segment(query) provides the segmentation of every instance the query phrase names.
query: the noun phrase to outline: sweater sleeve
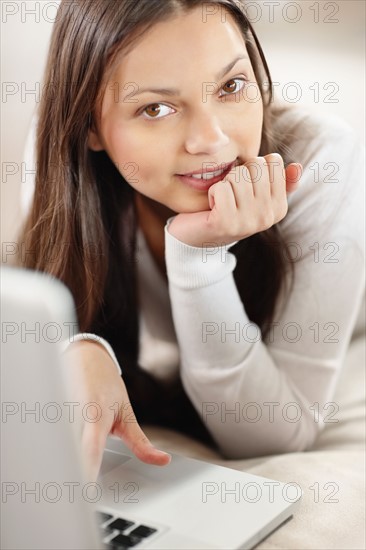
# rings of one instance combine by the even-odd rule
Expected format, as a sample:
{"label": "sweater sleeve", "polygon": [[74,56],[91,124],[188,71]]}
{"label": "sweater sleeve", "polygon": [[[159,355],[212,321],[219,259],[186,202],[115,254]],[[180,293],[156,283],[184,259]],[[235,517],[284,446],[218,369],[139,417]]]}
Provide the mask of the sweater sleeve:
{"label": "sweater sleeve", "polygon": [[[365,273],[365,254],[363,216],[364,195],[362,154],[351,129],[339,120],[314,122],[310,120],[300,123],[303,139],[293,139],[293,161],[302,162],[305,169],[298,190],[289,197],[289,214],[279,223],[284,239],[292,251],[290,260],[294,265],[294,284],[289,295],[278,298],[274,321],[265,342],[258,326],[251,322],[238,293],[233,276],[237,258],[229,251],[230,246],[207,249],[193,247],[179,241],[169,233],[170,217],[165,228],[165,253],[173,318],[180,350],[182,382],[192,402],[224,455],[230,459],[307,450],[312,446],[319,431],[326,423],[337,422],[338,404],[332,401],[336,382],[349,344],[364,291]],[[306,128],[314,136],[310,142],[306,135]]]}

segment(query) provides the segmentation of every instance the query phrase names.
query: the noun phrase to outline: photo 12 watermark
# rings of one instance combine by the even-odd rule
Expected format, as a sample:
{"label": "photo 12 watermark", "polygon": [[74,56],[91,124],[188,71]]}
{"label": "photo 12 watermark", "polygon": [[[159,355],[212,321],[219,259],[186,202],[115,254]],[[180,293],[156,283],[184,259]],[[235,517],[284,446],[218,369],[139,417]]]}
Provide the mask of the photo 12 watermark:
{"label": "photo 12 watermark", "polygon": [[107,404],[103,407],[95,401],[82,403],[74,401],[66,401],[60,402],[52,401],[46,402],[34,401],[30,402],[22,401],[18,402],[12,401],[2,401],[1,406],[1,421],[3,424],[10,423],[30,423],[34,424],[47,423],[54,424],[62,421],[71,424],[77,423],[81,420],[86,423],[90,423],[94,424],[102,420],[103,416],[114,417],[113,424],[120,423],[137,423],[130,401],[118,403]]}
{"label": "photo 12 watermark", "polygon": [[[321,82],[317,81],[306,84],[294,81],[285,82],[273,81],[271,83],[267,81],[263,81],[261,90],[257,82],[244,79],[232,78],[227,82],[233,82],[237,80],[242,80],[244,81],[240,89],[234,93],[221,95],[219,100],[223,103],[229,99],[237,103],[244,100],[248,103],[256,103],[262,101],[263,94],[270,95],[270,103],[279,101],[292,104],[298,103],[305,100],[309,103],[314,103],[335,104],[339,103],[339,97],[337,97],[341,90],[339,83],[333,81]],[[215,96],[219,94],[221,87],[219,83],[211,81],[202,83],[202,102],[207,104],[210,96]]]}
{"label": "photo 12 watermark", "polygon": [[[1,180],[3,184],[10,184],[19,180],[23,184],[30,185],[34,185],[37,169],[37,163],[35,162],[31,165],[24,161],[20,163],[13,161],[3,161],[1,164]],[[123,164],[115,163],[113,164],[124,178],[131,184],[135,184],[139,183],[139,179],[136,177],[139,171],[139,167],[138,163],[130,161]],[[48,185],[53,185],[57,183],[59,174],[64,172],[68,172],[72,168],[72,164],[59,161],[57,164],[49,161],[48,168],[48,172],[46,180]]]}
{"label": "photo 12 watermark", "polygon": [[[330,322],[320,323],[316,320],[310,325],[304,327],[295,321],[290,321],[285,323],[273,322],[267,327],[266,343],[271,344],[282,341],[291,344],[295,344],[303,340],[313,343],[330,344],[339,344],[339,337],[340,327],[338,323],[329,321]],[[223,344],[230,344],[235,343],[239,344],[244,342],[252,344],[256,343],[262,340],[262,332],[258,325],[250,321],[243,323],[238,322],[233,323],[209,321],[204,321],[201,326],[202,328],[202,343],[211,343],[215,340]]]}
{"label": "photo 12 watermark", "polygon": [[[86,9],[88,3],[71,0],[60,0],[56,1],[48,0],[3,0],[0,2],[1,14],[1,20],[4,25],[12,20],[16,20],[22,23],[46,23],[51,25],[55,24],[58,20],[67,17],[71,23],[83,21],[90,25],[97,23],[99,14],[94,12],[93,9]],[[135,0],[127,0],[123,2],[131,7],[125,16],[125,21],[130,24],[138,21],[138,6],[137,9]],[[92,8],[92,1],[90,5]]]}
{"label": "photo 12 watermark", "polygon": [[287,422],[293,424],[300,422],[306,412],[306,417],[312,417],[315,423],[338,423],[340,419],[335,416],[340,410],[339,404],[333,401],[322,404],[315,402],[306,406],[294,401],[283,403],[276,401],[267,401],[259,403],[254,401],[246,402],[237,401],[229,403],[223,401],[219,402],[211,401],[204,401],[202,404],[200,414],[204,423],[215,421],[221,423],[240,424],[244,423],[255,424],[260,422],[266,424],[273,424],[279,422]]}
{"label": "photo 12 watermark", "polygon": [[202,502],[206,504],[216,502],[232,504],[234,503],[239,505],[244,503],[253,504],[266,502],[272,504],[282,500],[289,503],[293,503],[305,496],[316,504],[321,503],[337,504],[339,501],[338,494],[340,490],[340,486],[337,482],[331,481],[320,483],[317,481],[306,487],[301,486],[296,482],[291,482],[283,483],[268,480],[261,483],[253,481],[244,483],[238,482],[233,483],[208,481],[203,482],[201,487],[202,495]]}
{"label": "photo 12 watermark", "polygon": [[[289,1],[287,2],[271,1],[233,0],[239,10],[243,12],[251,24],[257,23],[261,21],[268,23],[275,23],[284,22],[292,25],[300,22],[305,17],[314,23],[336,24],[340,22],[340,2],[315,2],[306,0],[301,2]],[[202,3],[202,19],[203,23],[207,23],[214,17],[219,16],[222,23],[228,22],[228,11],[224,5],[216,5],[208,1]]]}
{"label": "photo 12 watermark", "polygon": [[[316,241],[310,243],[306,246],[295,241],[291,241],[282,243],[281,242],[272,240],[264,243],[268,251],[271,252],[275,249],[280,251],[283,259],[287,263],[295,263],[310,257],[315,264],[339,264],[341,248],[337,242],[322,242]],[[215,263],[218,258],[222,264],[228,261],[228,252],[232,252],[230,247],[238,243],[228,244],[211,241],[202,243],[202,251],[201,258],[203,263],[211,262],[213,257]],[[235,250],[235,257],[238,259],[243,255],[247,254],[248,248],[243,251],[237,248]],[[256,243],[250,244],[246,243],[247,247],[253,246],[257,246]]]}
{"label": "photo 12 watermark", "polygon": [[31,502],[38,503],[58,503],[61,501],[72,503],[83,501],[90,504],[94,504],[99,502],[104,498],[112,499],[115,504],[137,504],[140,502],[138,496],[140,489],[139,484],[134,481],[127,481],[123,483],[116,482],[106,487],[96,482],[82,483],[78,481],[65,481],[61,483],[54,481],[43,482],[37,481],[32,482],[28,481],[17,482],[11,481],[2,481],[1,486],[1,495],[2,503],[5,504],[16,501],[23,504]]}

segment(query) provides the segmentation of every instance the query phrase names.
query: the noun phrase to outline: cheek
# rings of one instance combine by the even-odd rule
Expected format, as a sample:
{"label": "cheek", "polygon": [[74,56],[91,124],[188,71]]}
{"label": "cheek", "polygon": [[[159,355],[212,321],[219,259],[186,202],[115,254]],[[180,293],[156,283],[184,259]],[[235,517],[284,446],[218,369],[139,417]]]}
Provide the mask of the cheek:
{"label": "cheek", "polygon": [[256,135],[261,133],[262,129],[263,121],[263,103],[261,99],[254,101],[250,104],[250,123],[251,121],[252,130],[256,132]]}
{"label": "cheek", "polygon": [[147,149],[140,145],[133,135],[124,129],[123,131],[119,128],[114,128],[113,127],[106,129],[104,136],[107,153],[125,179],[128,181],[128,175],[131,171],[131,165],[136,166],[139,170],[143,163],[144,151]]}
{"label": "cheek", "polygon": [[157,181],[163,181],[166,169],[162,159],[166,158],[167,148],[162,147],[161,141],[155,139],[140,132],[135,132],[127,128],[122,129],[114,128],[109,128],[104,135],[108,154],[120,173],[124,178],[134,189],[154,199],[157,197],[151,195],[151,190],[155,188],[152,184]]}
{"label": "cheek", "polygon": [[263,105],[261,100],[259,103],[258,101],[258,105],[256,108],[255,118],[256,120],[255,124],[256,134],[256,142],[257,156],[259,153],[259,151],[262,139],[263,121]]}
{"label": "cheek", "polygon": [[242,149],[242,154],[253,156],[257,156],[259,151],[262,137],[263,117],[263,109],[261,101],[254,102],[244,105],[242,116],[238,118],[238,123],[236,126],[236,138]]}
{"label": "cheek", "polygon": [[162,159],[166,150],[161,140],[158,139],[148,132],[135,131],[125,127],[122,131],[117,129],[110,132],[107,138],[107,143],[111,144],[110,150],[115,158],[122,159],[126,162],[136,162],[141,165],[141,169],[148,164],[152,164],[161,167],[162,165]]}

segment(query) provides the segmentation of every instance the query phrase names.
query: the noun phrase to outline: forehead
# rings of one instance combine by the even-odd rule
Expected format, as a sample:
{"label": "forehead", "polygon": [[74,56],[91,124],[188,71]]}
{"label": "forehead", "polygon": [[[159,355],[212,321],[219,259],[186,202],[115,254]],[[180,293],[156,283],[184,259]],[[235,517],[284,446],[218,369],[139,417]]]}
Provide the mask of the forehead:
{"label": "forehead", "polygon": [[122,55],[113,72],[112,80],[146,82],[157,75],[167,77],[172,76],[186,79],[199,71],[209,74],[212,70],[215,74],[219,69],[227,64],[237,55],[241,53],[247,54],[244,38],[236,22],[230,13],[225,11],[224,17],[220,10],[209,16],[203,17],[202,6],[158,23],[148,30],[133,46],[127,53]]}

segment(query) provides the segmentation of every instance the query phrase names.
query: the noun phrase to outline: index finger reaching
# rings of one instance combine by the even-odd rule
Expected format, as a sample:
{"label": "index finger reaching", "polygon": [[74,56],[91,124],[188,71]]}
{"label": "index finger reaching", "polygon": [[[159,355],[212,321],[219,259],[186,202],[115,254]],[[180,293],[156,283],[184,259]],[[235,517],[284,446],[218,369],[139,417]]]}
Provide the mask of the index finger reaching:
{"label": "index finger reaching", "polygon": [[113,435],[118,435],[135,455],[142,461],[148,464],[153,464],[159,466],[167,465],[171,460],[171,455],[154,447],[139,425],[130,403],[131,410],[125,418],[119,418],[112,431]]}

